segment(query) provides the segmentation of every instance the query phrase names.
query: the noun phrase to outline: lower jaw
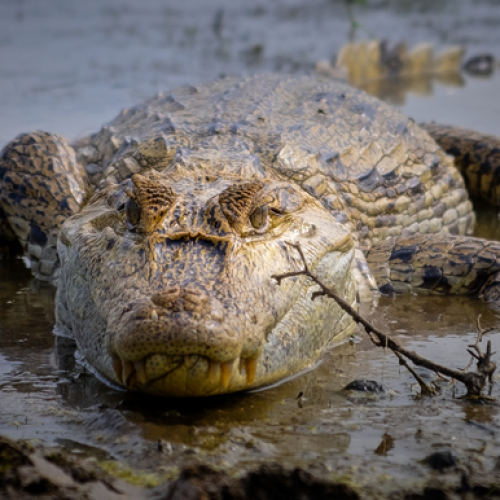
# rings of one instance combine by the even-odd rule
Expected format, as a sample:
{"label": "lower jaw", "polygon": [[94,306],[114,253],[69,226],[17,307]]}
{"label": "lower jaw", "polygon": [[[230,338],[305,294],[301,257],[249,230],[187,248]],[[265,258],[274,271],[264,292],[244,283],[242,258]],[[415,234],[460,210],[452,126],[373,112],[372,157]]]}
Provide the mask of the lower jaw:
{"label": "lower jaw", "polygon": [[166,375],[150,382],[143,387],[138,389],[152,395],[172,397],[201,397],[234,392],[246,390],[260,386],[257,376],[250,384],[243,363],[234,362],[228,369],[225,375],[226,380],[223,384],[222,375],[217,372],[210,376],[211,366],[213,371],[213,365],[207,357],[199,356],[195,363],[184,363],[176,368]]}
{"label": "lower jaw", "polygon": [[[317,362],[322,352],[320,352],[315,356],[302,359],[295,357],[290,360],[290,364],[273,367],[265,363],[268,349],[264,348],[252,383],[248,382],[247,375],[243,366],[234,363],[228,376],[229,380],[226,387],[221,381],[217,373],[215,377],[209,377],[211,360],[199,355],[195,363],[183,363],[169,373],[143,385],[137,383],[134,377],[130,380],[129,389],[157,396],[186,398],[193,397],[205,397],[250,390],[276,384],[296,376]],[[343,321],[341,329],[337,331],[328,344],[333,345],[338,344],[350,337],[356,325],[350,321]]]}
{"label": "lower jaw", "polygon": [[140,363],[124,362],[116,358],[113,362],[115,373],[114,379],[129,389],[155,395],[167,397],[184,397],[207,396],[239,391],[254,388],[259,385],[255,380],[258,369],[259,359],[240,359],[225,363],[217,363],[204,356],[199,355],[171,356],[163,354],[153,354]]}

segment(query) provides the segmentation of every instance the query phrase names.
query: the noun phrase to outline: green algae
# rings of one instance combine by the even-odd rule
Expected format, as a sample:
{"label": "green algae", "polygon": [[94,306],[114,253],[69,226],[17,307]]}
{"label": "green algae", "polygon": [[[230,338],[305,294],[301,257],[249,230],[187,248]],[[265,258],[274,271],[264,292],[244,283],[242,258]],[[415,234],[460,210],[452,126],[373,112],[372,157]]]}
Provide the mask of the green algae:
{"label": "green algae", "polygon": [[111,460],[105,461],[97,462],[98,466],[111,476],[120,479],[122,479],[133,485],[145,488],[150,488],[158,486],[166,481],[172,480],[177,478],[179,474],[179,469],[175,467],[164,468],[164,472],[161,474],[153,472],[148,472],[134,469],[121,462]]}

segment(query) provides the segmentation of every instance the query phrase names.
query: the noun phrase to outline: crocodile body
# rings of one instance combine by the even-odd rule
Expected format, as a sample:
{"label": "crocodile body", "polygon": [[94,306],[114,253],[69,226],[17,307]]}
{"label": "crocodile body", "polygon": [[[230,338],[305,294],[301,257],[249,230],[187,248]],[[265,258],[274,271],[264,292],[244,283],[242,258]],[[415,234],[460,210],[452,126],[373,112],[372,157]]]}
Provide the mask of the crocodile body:
{"label": "crocodile body", "polygon": [[57,280],[57,327],[75,338],[84,357],[102,374],[127,388],[165,396],[203,396],[264,386],[293,375],[315,363],[326,347],[352,333],[353,321],[326,297],[309,300],[317,287],[303,276],[277,283],[271,276],[300,269],[300,255],[288,243],[299,243],[312,271],[351,303],[368,298],[377,287],[388,293],[417,289],[461,293],[490,293],[496,283],[497,245],[468,236],[476,221],[463,179],[452,160],[423,129],[399,111],[341,82],[324,82],[308,77],[259,76],[244,80],[227,79],[164,93],[123,112],[100,131],[72,147],[61,137],[46,133],[23,134],[3,149],[0,166],[0,202],[6,217],[32,262],[33,273],[39,278]]}

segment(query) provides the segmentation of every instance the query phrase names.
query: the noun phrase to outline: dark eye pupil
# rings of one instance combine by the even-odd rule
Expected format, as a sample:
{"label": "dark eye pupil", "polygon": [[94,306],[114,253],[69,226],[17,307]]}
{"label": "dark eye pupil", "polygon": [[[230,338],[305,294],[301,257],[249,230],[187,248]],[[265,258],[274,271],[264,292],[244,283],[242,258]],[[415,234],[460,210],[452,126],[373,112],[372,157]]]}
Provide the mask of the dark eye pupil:
{"label": "dark eye pupil", "polygon": [[264,205],[254,210],[250,216],[250,221],[252,225],[255,229],[260,229],[266,224],[268,216],[268,206]]}
{"label": "dark eye pupil", "polygon": [[125,205],[125,209],[128,222],[135,227],[139,223],[141,214],[141,209],[133,199],[129,198]]}

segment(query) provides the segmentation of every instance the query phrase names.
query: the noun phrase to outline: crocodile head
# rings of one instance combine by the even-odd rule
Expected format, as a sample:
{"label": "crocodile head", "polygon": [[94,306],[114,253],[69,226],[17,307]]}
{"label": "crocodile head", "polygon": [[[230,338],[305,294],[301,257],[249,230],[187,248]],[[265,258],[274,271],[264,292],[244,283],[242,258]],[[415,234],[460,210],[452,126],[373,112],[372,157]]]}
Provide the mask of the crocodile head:
{"label": "crocodile head", "polygon": [[58,325],[71,331],[84,358],[102,374],[127,388],[164,396],[201,396],[237,391],[267,385],[292,375],[316,362],[321,352],[336,336],[350,329],[352,323],[332,300],[321,297],[311,301],[311,293],[318,288],[304,276],[285,279],[279,286],[273,275],[301,270],[300,254],[288,243],[299,243],[310,268],[327,284],[334,285],[341,295],[352,302],[355,292],[350,270],[354,249],[350,233],[298,185],[264,178],[238,179],[231,175],[218,177],[189,172],[178,175],[151,171],[106,188],[94,196],[81,212],[64,222],[58,244],[61,266],[56,310]]}

